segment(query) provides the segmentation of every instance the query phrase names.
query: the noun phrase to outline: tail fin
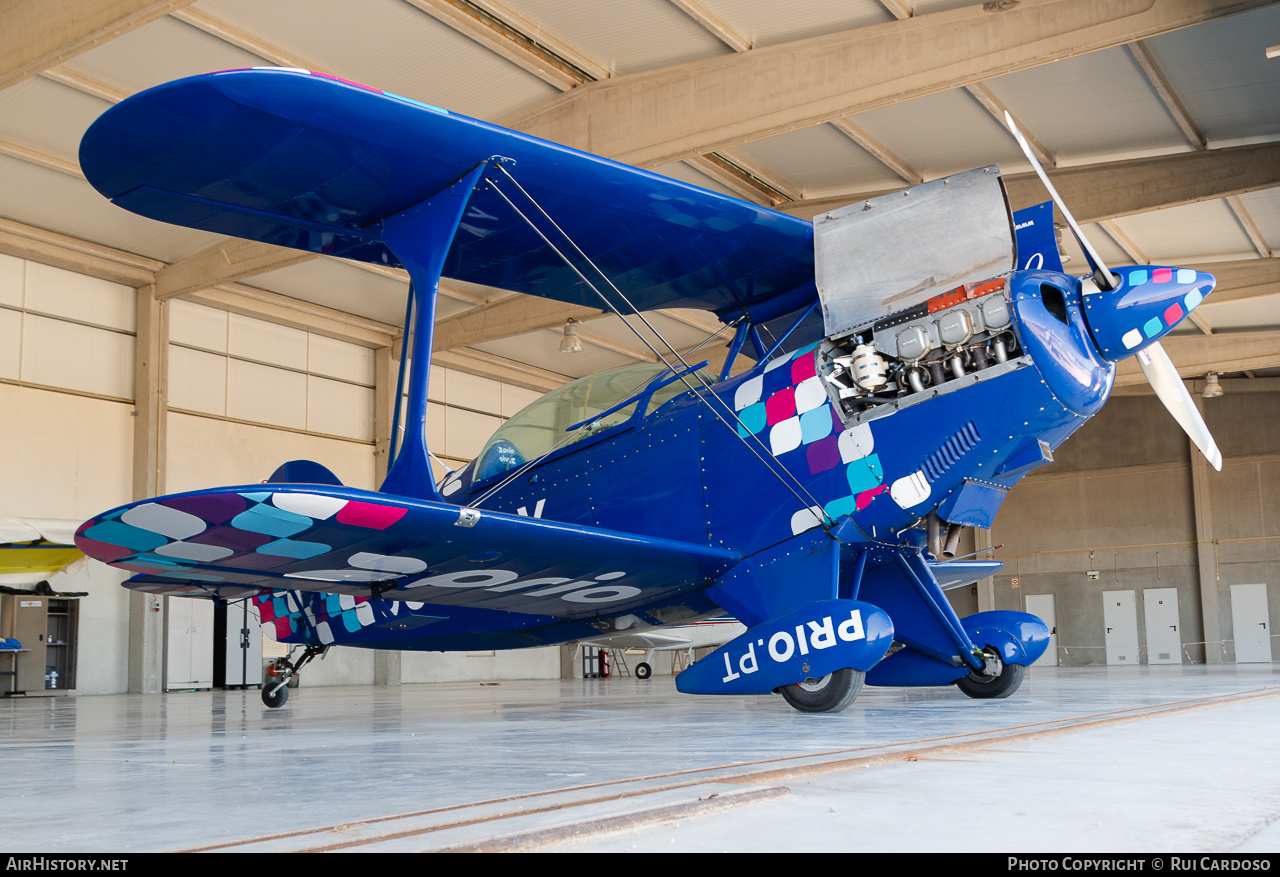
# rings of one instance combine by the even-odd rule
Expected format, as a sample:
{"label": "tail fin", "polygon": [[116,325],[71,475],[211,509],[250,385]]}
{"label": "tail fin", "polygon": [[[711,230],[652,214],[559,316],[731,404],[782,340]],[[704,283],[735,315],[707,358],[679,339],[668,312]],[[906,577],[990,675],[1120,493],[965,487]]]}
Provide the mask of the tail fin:
{"label": "tail fin", "polygon": [[307,460],[293,460],[285,463],[278,467],[267,480],[267,483],[295,483],[343,485],[339,478],[326,467],[318,463]]}

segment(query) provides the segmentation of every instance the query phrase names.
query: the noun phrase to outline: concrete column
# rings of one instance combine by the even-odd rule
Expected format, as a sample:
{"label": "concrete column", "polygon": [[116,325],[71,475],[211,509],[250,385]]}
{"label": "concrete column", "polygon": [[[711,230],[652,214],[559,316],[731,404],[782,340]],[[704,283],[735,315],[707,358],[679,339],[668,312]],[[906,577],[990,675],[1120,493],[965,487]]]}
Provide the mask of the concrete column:
{"label": "concrete column", "polygon": [[[979,612],[995,610],[994,577],[988,577],[977,582],[977,603]],[[988,552],[995,544],[990,530],[974,527],[972,531],[974,536],[974,550],[981,555],[974,559],[989,559],[991,554],[982,555],[983,552]]]}
{"label": "concrete column", "polygon": [[402,663],[402,655],[401,651],[376,650],[374,654],[374,685],[380,685],[399,686],[402,681],[401,669]]}
{"label": "concrete column", "polygon": [[374,433],[375,475],[376,481],[379,486],[386,477],[388,456],[395,426],[392,422],[395,406],[395,397],[398,374],[398,345],[374,349],[375,370]]}
{"label": "concrete column", "polygon": [[[375,349],[375,396],[374,409],[375,471],[376,482],[379,486],[386,477],[388,456],[395,427],[392,421],[395,408],[399,360],[399,346],[395,344]],[[402,681],[402,653],[398,651],[376,650],[374,654],[374,685],[399,686]]]}
{"label": "concrete column", "polygon": [[[1206,664],[1223,664],[1222,633],[1220,618],[1220,586],[1214,534],[1214,519],[1208,478],[1216,473],[1196,446],[1188,440],[1190,452],[1201,612]],[[1203,417],[1205,404],[1201,398],[1193,397]]]}
{"label": "concrete column", "polygon": [[[156,300],[154,285],[137,289],[135,372],[132,497],[136,501],[164,493],[166,446],[169,311],[167,303]],[[133,592],[130,597],[129,663],[128,677],[130,693],[155,693],[161,691],[163,682],[164,615],[161,597]]]}

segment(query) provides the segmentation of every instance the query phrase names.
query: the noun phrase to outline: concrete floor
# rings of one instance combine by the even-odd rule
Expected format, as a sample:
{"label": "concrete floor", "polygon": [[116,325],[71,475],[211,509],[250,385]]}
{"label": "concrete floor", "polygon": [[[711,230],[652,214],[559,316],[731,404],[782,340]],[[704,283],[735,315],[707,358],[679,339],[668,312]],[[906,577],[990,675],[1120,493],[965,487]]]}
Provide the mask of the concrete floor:
{"label": "concrete floor", "polygon": [[236,849],[280,850],[332,845],[359,850],[435,849],[554,829],[528,843],[535,848],[588,851],[695,850],[1280,851],[1280,665],[1034,669],[1014,698],[974,702],[952,689],[866,689],[846,712],[835,715],[796,714],[779,698],[715,698],[678,695],[670,678],[297,689],[284,709],[265,710],[255,691],[0,700],[0,849],[12,852],[117,852],[170,850],[289,834]]}

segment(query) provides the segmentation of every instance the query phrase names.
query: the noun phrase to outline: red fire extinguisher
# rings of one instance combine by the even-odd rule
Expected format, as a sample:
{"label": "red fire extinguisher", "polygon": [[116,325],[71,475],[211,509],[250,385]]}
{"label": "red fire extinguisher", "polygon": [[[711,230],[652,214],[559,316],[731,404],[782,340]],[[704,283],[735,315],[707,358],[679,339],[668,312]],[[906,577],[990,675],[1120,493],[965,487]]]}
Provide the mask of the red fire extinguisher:
{"label": "red fire extinguisher", "polygon": [[600,651],[600,674],[602,678],[608,678],[610,675],[609,658],[609,654],[607,650],[602,648]]}

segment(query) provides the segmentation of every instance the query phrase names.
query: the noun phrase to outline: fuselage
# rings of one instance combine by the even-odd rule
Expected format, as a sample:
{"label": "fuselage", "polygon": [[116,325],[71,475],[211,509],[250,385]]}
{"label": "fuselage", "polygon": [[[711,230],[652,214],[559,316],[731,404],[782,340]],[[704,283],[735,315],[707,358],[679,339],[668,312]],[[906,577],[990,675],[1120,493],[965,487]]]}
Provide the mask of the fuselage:
{"label": "fuselage", "polygon": [[[513,472],[504,469],[476,479],[474,464],[442,482],[446,501],[586,525],[732,548],[747,556],[822,524],[849,515],[866,542],[898,543],[898,533],[939,507],[942,519],[961,524],[988,526],[1006,491],[1103,406],[1112,385],[1115,367],[1097,355],[1084,319],[1076,278],[1050,272],[1018,272],[1010,277],[1007,291],[1017,348],[1002,362],[988,359],[984,368],[946,374],[947,380],[851,415],[835,400],[821,369],[819,344],[811,344],[695,394],[688,391],[651,410],[635,410],[628,418]],[[1047,303],[1044,288],[1057,290],[1057,298]]]}
{"label": "fuselage", "polygon": [[[1025,271],[958,289],[840,336],[801,346],[725,381],[687,390],[659,375],[603,373],[551,393],[508,421],[476,461],[440,482],[444,503],[319,485],[272,483],[157,500],[107,514],[84,525],[85,548],[133,571],[162,578],[157,588],[199,591],[201,580],[262,587],[264,562],[279,570],[279,584],[310,583],[304,591],[273,587],[253,598],[282,641],[413,650],[526,647],[685,623],[728,610],[752,624],[776,616],[802,591],[820,600],[812,584],[798,589],[792,566],[838,537],[841,555],[870,545],[873,565],[919,547],[931,523],[989,528],[1007,491],[1106,403],[1119,353],[1155,341],[1212,286],[1212,278],[1190,272],[1183,282],[1167,269],[1133,269],[1114,301],[1084,296],[1081,280],[1055,272]],[[576,559],[563,524],[613,536],[607,556]],[[193,552],[176,520],[227,559],[190,574],[182,561]],[[494,540],[458,551],[449,548],[477,520]],[[276,537],[280,526],[290,529],[279,542],[247,551],[239,543]],[[558,544],[545,551],[532,534],[544,532]],[[763,598],[740,603],[744,582]],[[637,555],[628,544],[642,538],[656,541]],[[703,557],[670,565],[672,553]],[[870,361],[872,377],[850,378]],[[591,402],[592,387],[611,390]]]}

